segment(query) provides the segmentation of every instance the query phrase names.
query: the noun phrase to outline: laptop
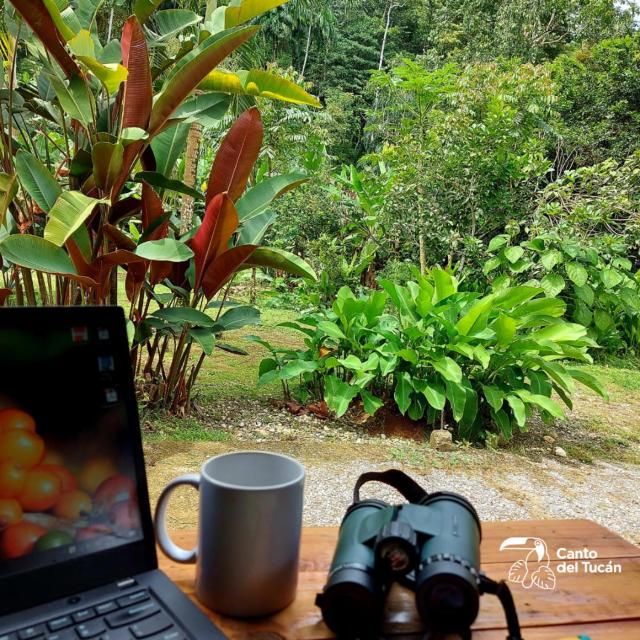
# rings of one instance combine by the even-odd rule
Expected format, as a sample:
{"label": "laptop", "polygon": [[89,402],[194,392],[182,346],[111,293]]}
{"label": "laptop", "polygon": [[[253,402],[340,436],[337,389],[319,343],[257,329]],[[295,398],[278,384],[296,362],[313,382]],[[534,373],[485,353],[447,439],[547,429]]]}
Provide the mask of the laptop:
{"label": "laptop", "polygon": [[2,308],[0,317],[0,640],[99,640],[219,640],[226,638],[158,567],[124,313],[117,307],[75,307],[71,308]]}

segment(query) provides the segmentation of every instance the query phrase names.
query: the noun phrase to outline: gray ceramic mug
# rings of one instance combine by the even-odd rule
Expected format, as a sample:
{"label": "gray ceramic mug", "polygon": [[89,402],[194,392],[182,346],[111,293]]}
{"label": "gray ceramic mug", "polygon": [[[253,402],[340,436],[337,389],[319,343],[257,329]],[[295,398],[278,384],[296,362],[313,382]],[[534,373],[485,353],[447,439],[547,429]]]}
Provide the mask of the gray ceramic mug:
{"label": "gray ceramic mug", "polygon": [[[294,600],[297,583],[299,550],[302,519],[304,469],[300,463],[287,456],[267,452],[248,451],[226,454],[211,458],[203,464],[200,474],[185,475],[175,479],[162,492],[156,508],[155,525],[158,543],[168,557],[181,563],[196,563],[196,595],[203,604],[214,611],[231,616],[250,617],[270,614],[285,607]],[[189,485],[200,490],[198,548],[189,551],[178,547],[169,537],[166,527],[166,511],[169,497],[175,487]]]}

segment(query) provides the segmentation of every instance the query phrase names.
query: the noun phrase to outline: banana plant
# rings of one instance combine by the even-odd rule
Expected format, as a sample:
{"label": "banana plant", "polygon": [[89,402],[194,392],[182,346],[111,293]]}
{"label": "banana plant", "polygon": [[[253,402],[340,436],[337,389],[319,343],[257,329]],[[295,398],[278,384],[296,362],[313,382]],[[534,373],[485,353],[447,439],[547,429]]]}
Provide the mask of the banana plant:
{"label": "banana plant", "polygon": [[[180,50],[160,74],[151,62],[150,22],[159,3],[148,0],[136,1],[134,14],[125,21],[119,45],[100,43],[94,23],[99,0],[76,3],[15,0],[7,21],[24,21],[35,35],[25,42],[42,69],[35,85],[15,87],[44,133],[46,152],[22,129],[16,130],[17,145],[7,139],[12,130],[0,132],[4,149],[14,149],[0,176],[0,210],[5,223],[0,241],[4,285],[0,293],[0,303],[5,302],[13,288],[17,300],[33,304],[116,303],[117,271],[124,270],[133,340],[132,357],[138,372],[147,374],[150,402],[175,411],[187,410],[202,362],[214,347],[240,352],[219,340],[223,332],[259,318],[255,309],[243,308],[222,312],[226,296],[217,297],[241,268],[271,267],[314,279],[312,268],[295,255],[260,245],[264,231],[273,221],[269,203],[307,178],[299,174],[273,177],[246,189],[262,142],[263,126],[255,106],[238,118],[219,147],[205,194],[172,178],[172,169],[180,153],[175,144],[175,131],[200,117],[221,118],[229,107],[229,94],[199,89],[200,84],[230,54],[255,34],[257,27],[245,23],[274,4],[269,0],[244,0],[224,9],[224,27],[201,32],[189,51]],[[205,203],[205,216],[184,234],[179,231],[170,193],[187,193]],[[314,104],[315,99],[296,88],[296,96]],[[201,349],[197,362],[191,362],[192,350]],[[215,320],[207,305],[218,305]],[[286,99],[286,86],[281,85],[279,99]]]}

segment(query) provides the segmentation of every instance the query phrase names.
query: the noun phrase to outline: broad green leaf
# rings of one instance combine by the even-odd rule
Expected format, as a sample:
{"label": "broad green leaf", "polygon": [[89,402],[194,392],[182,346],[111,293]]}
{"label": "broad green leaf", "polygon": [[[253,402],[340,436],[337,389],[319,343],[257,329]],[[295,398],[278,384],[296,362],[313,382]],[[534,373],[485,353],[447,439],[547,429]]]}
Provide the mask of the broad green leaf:
{"label": "broad green leaf", "polygon": [[587,283],[588,278],[588,274],[586,269],[582,265],[577,262],[570,262],[565,265],[566,272],[569,278],[577,287],[581,287]]}
{"label": "broad green leaf", "polygon": [[428,381],[419,381],[415,380],[414,382],[417,390],[421,392],[425,397],[430,406],[439,411],[443,410],[446,402],[446,396],[444,386],[440,384],[427,382]]}
{"label": "broad green leaf", "polygon": [[505,397],[505,393],[496,386],[488,385],[482,385],[482,389],[485,397],[488,403],[493,409],[495,411],[499,411],[503,404]]}
{"label": "broad green leaf", "polygon": [[215,70],[210,72],[200,84],[198,88],[204,91],[212,91],[230,94],[247,95],[279,100],[295,104],[302,104],[317,107],[321,106],[319,100],[307,92],[300,86],[289,80],[270,72],[256,69],[234,72]]}
{"label": "broad green leaf", "polygon": [[560,317],[564,315],[566,309],[566,305],[561,299],[555,298],[538,298],[540,299],[531,300],[519,306],[513,310],[512,315],[518,318],[522,321],[531,316],[537,316],[541,315],[555,317]]}
{"label": "broad green leaf", "polygon": [[6,212],[18,190],[17,176],[15,174],[11,175],[4,173],[0,173],[0,226],[1,228],[4,224]]}
{"label": "broad green leaf", "polygon": [[433,302],[437,303],[454,294],[457,290],[457,286],[454,278],[447,272],[440,268],[434,268],[431,273],[435,286],[434,298]]}
{"label": "broad green leaf", "polygon": [[308,373],[316,371],[318,367],[318,363],[314,361],[311,361],[296,359],[285,364],[281,369],[279,376],[282,380],[288,380],[299,376],[304,373]]}
{"label": "broad green leaf", "polygon": [[136,174],[134,180],[137,182],[146,182],[150,185],[160,189],[164,189],[188,195],[197,200],[204,200],[204,195],[197,190],[188,186],[179,180],[170,179],[161,173],[156,171],[144,171]]}
{"label": "broad green leaf", "polygon": [[50,211],[48,221],[44,230],[44,239],[58,246],[62,246],[84,223],[97,205],[109,203],[109,199],[99,199],[91,198],[78,191],[68,191],[61,194]]}
{"label": "broad green leaf", "polygon": [[266,233],[277,219],[277,213],[267,209],[261,213],[246,220],[241,224],[237,239],[238,245],[259,245],[262,241]]}
{"label": "broad green leaf", "polygon": [[328,336],[334,339],[339,340],[347,340],[346,336],[338,326],[338,325],[331,321],[323,320],[318,323],[318,329]]}
{"label": "broad green leaf", "polygon": [[615,324],[612,317],[609,313],[602,309],[596,309],[594,312],[594,321],[596,326],[601,332],[605,332],[611,328]]}
{"label": "broad green leaf", "polygon": [[402,415],[405,415],[411,404],[411,396],[413,389],[410,376],[407,372],[401,372],[396,375],[396,384],[394,392],[394,398],[399,409]]}
{"label": "broad green leaf", "polygon": [[408,416],[411,420],[416,421],[420,420],[424,415],[427,404],[424,397],[422,395],[412,394],[412,400],[407,413]]}
{"label": "broad green leaf", "polygon": [[575,287],[574,290],[577,298],[585,302],[587,306],[591,307],[593,305],[595,298],[595,293],[592,287],[586,284],[579,287]]}
{"label": "broad green leaf", "polygon": [[462,372],[458,364],[451,358],[445,356],[441,358],[432,360],[431,364],[435,369],[439,373],[445,378],[445,380],[459,384],[462,380]]}
{"label": "broad green leaf", "polygon": [[543,252],[540,257],[540,260],[547,271],[551,271],[556,265],[562,262],[563,256],[561,252],[557,250],[554,249]]}
{"label": "broad green leaf", "polygon": [[[262,385],[265,384],[275,379],[278,375],[278,362],[273,358],[265,358],[260,362],[258,375],[259,375],[258,385]],[[255,338],[255,335],[250,337]]]}
{"label": "broad green leaf", "polygon": [[294,172],[288,174],[267,178],[248,190],[236,203],[236,208],[240,221],[243,222],[265,211],[272,201],[292,189],[307,181],[309,177],[299,172]]}
{"label": "broad green leaf", "polygon": [[373,416],[378,410],[384,406],[384,404],[381,400],[366,389],[361,389],[359,393],[363,403],[363,407],[365,411],[368,415]]}
{"label": "broad green leaf", "polygon": [[413,364],[417,364],[419,359],[417,353],[412,349],[406,348],[398,351],[396,355],[403,360],[404,360]]}
{"label": "broad green leaf", "polygon": [[157,11],[154,16],[154,29],[160,37],[155,41],[159,42],[169,39],[184,30],[199,23],[203,18],[194,12],[187,9],[167,9],[165,10]]}
{"label": "broad green leaf", "polygon": [[225,8],[224,17],[225,18],[224,27],[228,29],[247,22],[267,11],[284,4],[288,0],[239,0],[238,2],[232,3]]}
{"label": "broad green leaf", "polygon": [[586,329],[580,324],[558,321],[530,334],[531,339],[538,341],[569,342],[578,340],[586,336]]}
{"label": "broad green leaf", "polygon": [[451,406],[454,420],[459,423],[464,413],[465,404],[467,395],[465,387],[463,385],[446,380],[446,392],[447,398]]}
{"label": "broad green leaf", "polygon": [[330,375],[325,377],[324,384],[324,398],[330,410],[334,411],[337,417],[341,417],[348,409],[352,400],[360,391],[359,387],[352,386],[347,383],[342,381],[335,376]]}
{"label": "broad green leaf", "polygon": [[243,264],[241,268],[260,267],[277,269],[315,281],[317,281],[317,277],[313,268],[301,258],[292,253],[279,249],[261,246],[257,248]]}
{"label": "broad green leaf", "polygon": [[15,161],[16,171],[19,179],[23,187],[36,203],[45,213],[49,213],[62,191],[58,183],[42,163],[33,155],[23,150],[19,150],[16,155]]}
{"label": "broad green leaf", "polygon": [[555,297],[565,288],[565,280],[559,274],[551,273],[547,273],[542,279],[540,283],[545,292],[548,297]]}
{"label": "broad green leaf", "polygon": [[505,347],[509,345],[513,340],[516,334],[517,328],[517,321],[511,317],[504,314],[500,314],[493,324],[492,327],[496,333],[497,341],[498,345]]}
{"label": "broad green leaf", "polygon": [[49,78],[61,106],[66,115],[86,126],[90,124],[93,119],[92,98],[83,80],[77,75],[73,76],[67,85],[65,82],[54,75],[50,75]]}
{"label": "broad green leaf", "polygon": [[69,256],[63,249],[40,237],[31,235],[16,235],[7,236],[0,244],[0,256],[14,264],[38,271],[55,274],[66,275],[77,274],[76,270]]}
{"label": "broad green leaf", "polygon": [[133,10],[140,23],[143,24],[160,5],[164,0],[135,0]]}
{"label": "broad green leaf", "polygon": [[594,391],[604,398],[608,400],[608,393],[606,389],[597,378],[586,372],[580,369],[568,369],[567,372],[570,375],[576,380]]}
{"label": "broad green leaf", "polygon": [[526,286],[517,286],[503,289],[496,293],[494,299],[494,306],[509,310],[518,306],[541,294],[542,290],[538,287]]}
{"label": "broad green leaf", "polygon": [[68,40],[67,45],[71,51],[76,57],[81,56],[95,56],[95,44],[90,32],[88,29],[81,29],[78,33]]}
{"label": "broad green leaf", "polygon": [[355,371],[359,371],[363,370],[363,363],[358,357],[353,354],[349,354],[346,358],[342,359],[338,359],[338,361],[341,365],[347,369]]}
{"label": "broad green leaf", "polygon": [[517,424],[521,427],[524,427],[526,423],[526,415],[525,406],[521,399],[515,395],[509,394],[506,398],[508,403],[511,408]]}
{"label": "broad green leaf", "polygon": [[474,303],[469,311],[457,322],[456,327],[461,335],[468,335],[474,332],[474,330],[478,328],[483,329],[486,325],[486,318],[482,325],[484,325],[479,327],[481,316],[488,314],[493,305],[494,299],[494,295],[488,295]]}
{"label": "broad green leaf", "polygon": [[215,336],[209,329],[197,327],[191,329],[189,332],[190,337],[196,341],[200,346],[205,354],[209,356],[212,354],[215,346]]}
{"label": "broad green leaf", "polygon": [[518,245],[514,246],[510,246],[504,250],[504,254],[508,261],[513,264],[517,262],[524,254],[524,250],[521,246]]}
{"label": "broad green leaf", "polygon": [[535,405],[542,409],[554,417],[561,419],[564,418],[564,412],[558,403],[546,396],[538,394],[534,394],[524,389],[519,389],[514,392],[526,403]]}
{"label": "broad green leaf", "polygon": [[476,360],[480,363],[483,369],[487,369],[489,366],[491,358],[491,354],[486,348],[481,345],[476,345],[474,348],[474,356]]}
{"label": "broad green leaf", "polygon": [[483,266],[483,271],[484,275],[488,275],[492,271],[501,266],[502,262],[499,257],[492,257],[485,262]]}
{"label": "broad green leaf", "polygon": [[144,242],[137,246],[135,254],[147,260],[175,262],[185,262],[194,256],[193,252],[187,245],[180,241],[169,238]]}
{"label": "broad green leaf", "polygon": [[606,268],[601,271],[600,276],[602,281],[604,285],[607,289],[612,289],[622,282],[623,276],[620,272],[614,269],[610,268]]}
{"label": "broad green leaf", "polygon": [[151,315],[169,323],[180,325],[188,324],[194,327],[202,327],[210,329],[214,327],[215,321],[209,316],[203,312],[190,307],[170,307],[157,310]]}
{"label": "broad green leaf", "polygon": [[148,133],[144,129],[137,127],[127,127],[121,131],[120,138],[121,143],[125,146],[134,142],[148,139]]}
{"label": "broad green leaf", "polygon": [[121,84],[126,81],[128,74],[128,70],[122,65],[118,63],[102,63],[93,57],[85,56],[78,56],[78,60],[98,79],[107,91],[109,95],[115,94],[118,90]]}
{"label": "broad green leaf", "polygon": [[509,240],[509,236],[505,234],[501,234],[493,237],[490,241],[488,245],[488,250],[493,252],[499,249],[505,245]]}
{"label": "broad green leaf", "polygon": [[492,418],[497,427],[499,428],[500,432],[505,439],[510,439],[512,432],[512,427],[511,422],[506,412],[503,410],[494,411],[492,408],[490,412]]}
{"label": "broad green leaf", "polygon": [[75,31],[69,27],[67,23],[63,18],[61,11],[56,2],[56,0],[43,0],[44,5],[55,25],[65,41],[68,41],[75,36]]}
{"label": "broad green leaf", "polygon": [[205,126],[209,121],[214,122],[221,120],[228,110],[231,103],[231,96],[214,92],[194,95],[179,106],[174,113],[172,119],[178,120],[183,120],[189,123],[198,122]]}
{"label": "broad green leaf", "polygon": [[254,35],[258,28],[257,26],[247,26],[220,33],[207,39],[193,51],[193,55],[184,57],[174,68],[163,89],[153,105],[148,129],[151,137],[155,136],[164,126],[167,121],[188,96],[193,92],[206,75],[231,53]]}
{"label": "broad green leaf", "polygon": [[156,159],[156,166],[157,172],[162,174],[168,178],[172,177],[175,164],[185,148],[188,135],[190,128],[190,124],[179,124],[166,129],[155,136],[151,143],[151,147]]}
{"label": "broad green leaf", "polygon": [[108,191],[114,183],[122,170],[124,149],[121,143],[98,142],[93,145],[92,150],[93,173],[96,186],[104,191]]}
{"label": "broad green leaf", "polygon": [[235,330],[251,325],[256,325],[260,323],[260,311],[256,307],[249,305],[239,305],[227,309],[216,321],[215,328],[215,332]]}

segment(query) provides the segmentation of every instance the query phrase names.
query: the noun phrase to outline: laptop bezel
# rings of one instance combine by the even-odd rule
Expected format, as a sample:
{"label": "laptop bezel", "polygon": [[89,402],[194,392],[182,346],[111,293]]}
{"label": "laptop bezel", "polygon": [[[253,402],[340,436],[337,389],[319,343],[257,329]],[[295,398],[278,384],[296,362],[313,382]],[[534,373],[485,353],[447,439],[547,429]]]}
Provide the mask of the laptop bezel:
{"label": "laptop bezel", "polygon": [[127,336],[124,311],[118,307],[9,307],[0,309],[0,331],[9,326],[21,327],[65,323],[71,326],[107,327],[112,337],[114,355],[119,362],[126,363],[119,373],[119,381],[127,411],[129,431],[137,483],[139,508],[143,538],[108,550],[83,556],[49,566],[29,570],[1,578],[3,596],[0,600],[0,615],[4,615],[100,586],[157,568],[157,558],[146,476],[138,411]]}

